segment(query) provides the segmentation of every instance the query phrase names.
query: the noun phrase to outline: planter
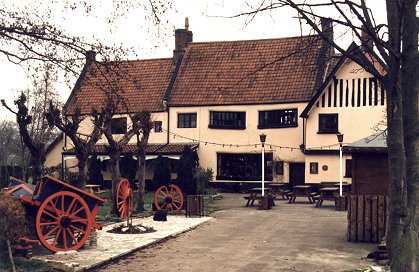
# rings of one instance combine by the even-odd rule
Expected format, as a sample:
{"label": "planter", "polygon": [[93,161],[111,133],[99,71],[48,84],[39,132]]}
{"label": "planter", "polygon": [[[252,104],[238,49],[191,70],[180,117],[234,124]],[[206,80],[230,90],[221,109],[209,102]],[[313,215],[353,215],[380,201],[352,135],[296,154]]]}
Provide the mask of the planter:
{"label": "planter", "polygon": [[266,210],[271,209],[274,204],[272,196],[264,195],[266,196],[261,196],[259,200],[259,209],[262,210]]}
{"label": "planter", "polygon": [[335,197],[335,209],[338,211],[344,211],[348,209],[348,197],[345,195],[341,196],[337,195]]}

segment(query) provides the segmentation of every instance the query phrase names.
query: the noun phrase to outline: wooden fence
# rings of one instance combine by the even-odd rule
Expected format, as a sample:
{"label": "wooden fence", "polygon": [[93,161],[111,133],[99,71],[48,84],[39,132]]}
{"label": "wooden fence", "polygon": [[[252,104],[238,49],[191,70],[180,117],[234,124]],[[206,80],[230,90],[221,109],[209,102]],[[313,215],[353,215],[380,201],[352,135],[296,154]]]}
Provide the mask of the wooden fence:
{"label": "wooden fence", "polygon": [[382,195],[350,195],[348,214],[348,224],[347,237],[349,242],[367,242],[378,243],[385,236],[386,226],[386,219],[387,197]]}

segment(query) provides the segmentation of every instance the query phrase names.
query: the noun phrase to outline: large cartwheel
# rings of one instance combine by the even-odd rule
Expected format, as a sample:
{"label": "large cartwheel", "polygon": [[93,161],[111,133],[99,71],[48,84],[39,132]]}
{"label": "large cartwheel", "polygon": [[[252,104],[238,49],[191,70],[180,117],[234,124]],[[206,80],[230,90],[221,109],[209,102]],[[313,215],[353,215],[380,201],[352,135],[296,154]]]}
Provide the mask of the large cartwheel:
{"label": "large cartwheel", "polygon": [[36,232],[41,243],[47,248],[54,252],[70,250],[77,250],[85,243],[89,236],[92,227],[92,223],[94,220],[91,215],[90,210],[86,202],[80,196],[75,193],[67,191],[61,191],[51,195],[43,201],[38,210],[35,222]]}
{"label": "large cartwheel", "polygon": [[157,209],[162,210],[160,209],[165,209],[169,212],[177,212],[181,210],[182,209],[184,200],[182,191],[179,187],[173,184],[168,184],[170,185],[164,185],[158,188],[155,193],[154,198],[154,203]]}
{"label": "large cartwheel", "polygon": [[133,209],[134,200],[133,199],[133,192],[130,185],[129,181],[127,179],[123,178],[117,185],[117,189],[115,193],[115,204],[118,216],[122,218],[126,218],[130,217]]}

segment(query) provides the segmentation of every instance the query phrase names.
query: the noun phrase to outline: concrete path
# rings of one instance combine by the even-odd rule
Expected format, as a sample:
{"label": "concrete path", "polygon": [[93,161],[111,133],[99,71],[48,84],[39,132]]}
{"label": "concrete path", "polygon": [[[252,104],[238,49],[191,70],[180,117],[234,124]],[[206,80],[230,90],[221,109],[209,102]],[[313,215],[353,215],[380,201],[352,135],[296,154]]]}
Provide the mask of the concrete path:
{"label": "concrete path", "polygon": [[217,207],[224,209],[213,214],[215,218],[191,231],[187,232],[165,242],[142,250],[113,264],[101,268],[95,271],[223,271],[297,271],[305,272],[320,271],[362,271],[375,263],[364,258],[377,245],[358,243],[348,243],[346,239],[347,213],[335,211],[332,201],[325,201],[322,208],[318,208],[302,199],[294,204],[290,204],[283,200],[276,200],[277,205],[271,210],[259,210],[255,207],[244,207],[245,201],[241,194],[224,194],[224,199],[214,202]]}
{"label": "concrete path", "polygon": [[89,247],[87,242],[85,248],[75,251],[60,252],[53,254],[48,252],[44,255],[34,257],[48,262],[54,267],[66,271],[82,271],[96,267],[113,260],[121,258],[139,249],[160,241],[168,237],[173,236],[191,229],[211,219],[211,217],[191,218],[187,218],[183,215],[168,215],[168,221],[164,222],[153,221],[152,217],[132,220],[134,225],[152,226],[157,232],[141,234],[119,234],[106,232],[122,223],[107,225],[101,230],[97,232],[97,246]]}

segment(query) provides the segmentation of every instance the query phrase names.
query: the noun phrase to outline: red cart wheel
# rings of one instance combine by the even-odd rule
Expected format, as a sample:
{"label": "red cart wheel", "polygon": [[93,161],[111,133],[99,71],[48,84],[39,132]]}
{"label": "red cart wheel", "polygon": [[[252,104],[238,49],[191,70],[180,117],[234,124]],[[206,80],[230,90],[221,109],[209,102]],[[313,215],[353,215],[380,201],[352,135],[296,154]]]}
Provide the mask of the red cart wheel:
{"label": "red cart wheel", "polygon": [[117,211],[119,217],[123,218],[127,218],[131,215],[133,208],[134,201],[133,200],[133,194],[129,181],[126,179],[121,179],[121,180],[118,184],[115,198]]}
{"label": "red cart wheel", "polygon": [[174,212],[180,211],[183,205],[183,200],[184,202],[183,195],[181,190],[178,186],[171,184],[167,185],[164,185],[158,188],[155,193],[154,198],[154,203],[158,210],[159,209],[165,209],[170,212],[171,211],[176,211]]}
{"label": "red cart wheel", "polygon": [[92,220],[90,210],[85,201],[78,195],[72,192],[62,191],[53,194],[43,201],[38,210],[35,223],[37,235],[40,241],[45,247],[54,252],[60,251],[75,250],[79,249],[85,243],[89,236],[92,225]]}

